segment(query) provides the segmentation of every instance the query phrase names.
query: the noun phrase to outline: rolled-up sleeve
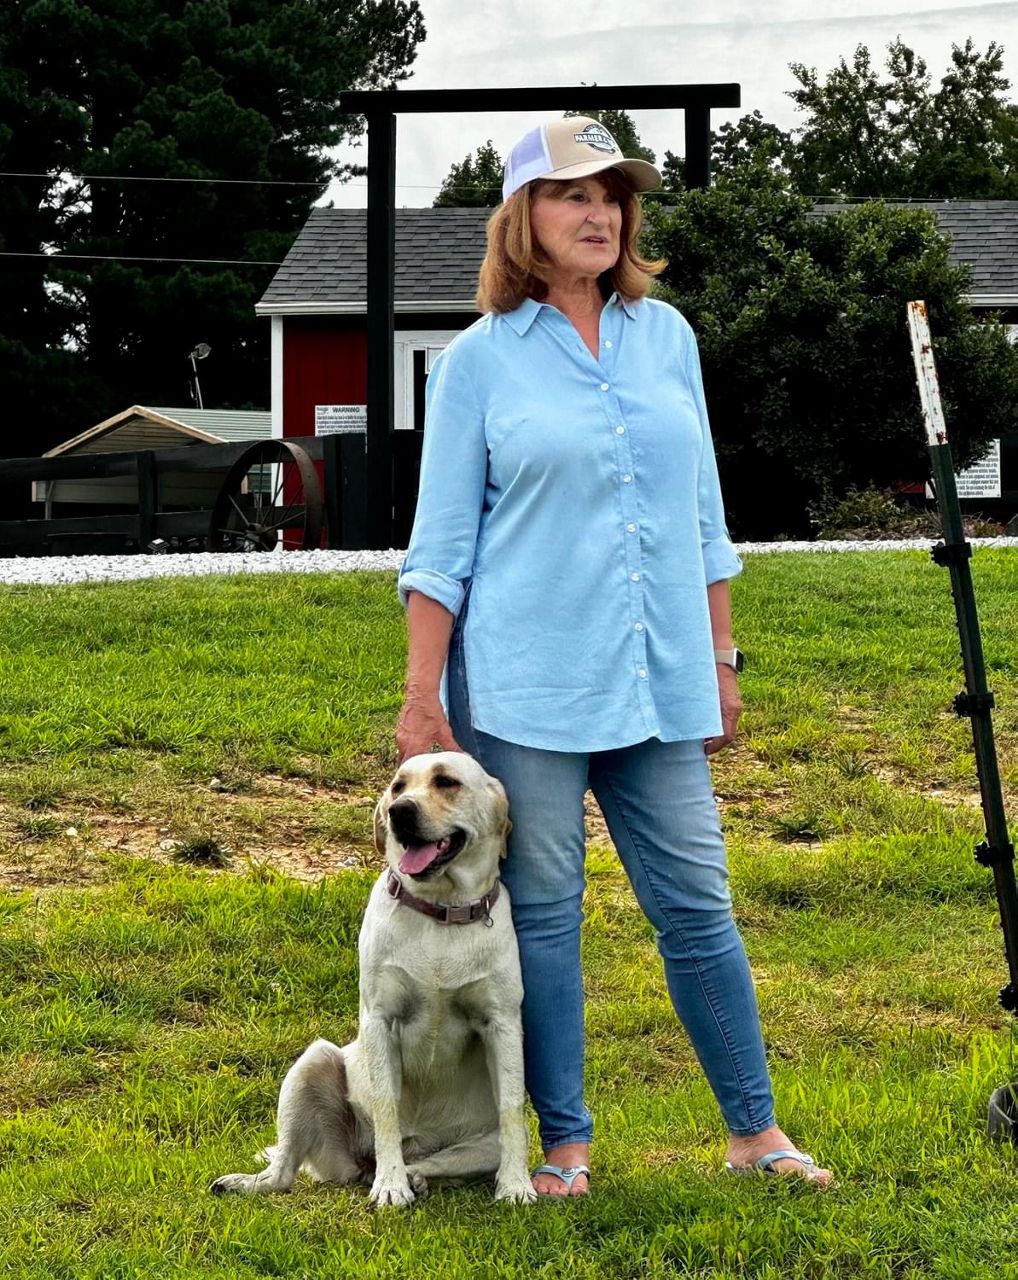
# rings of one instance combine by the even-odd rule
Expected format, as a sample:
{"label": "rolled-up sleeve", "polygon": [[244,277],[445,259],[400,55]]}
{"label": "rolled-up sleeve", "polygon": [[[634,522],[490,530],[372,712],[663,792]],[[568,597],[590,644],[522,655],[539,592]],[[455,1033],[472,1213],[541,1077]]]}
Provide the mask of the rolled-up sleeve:
{"label": "rolled-up sleeve", "polygon": [[686,361],[688,378],[695,399],[703,433],[702,451],[698,484],[698,505],[702,554],[707,584],[737,576],[744,566],[731,541],[726,525],[716,459],[705,401],[699,355],[695,335],[689,329]]}
{"label": "rolled-up sleeve", "polygon": [[488,455],[483,418],[471,369],[470,352],[455,343],[437,358],[427,381],[425,423],[418,502],[409,546],[398,580],[398,591],[405,607],[410,592],[417,591],[435,600],[456,616],[461,608],[473,568],[479,525],[486,487]]}

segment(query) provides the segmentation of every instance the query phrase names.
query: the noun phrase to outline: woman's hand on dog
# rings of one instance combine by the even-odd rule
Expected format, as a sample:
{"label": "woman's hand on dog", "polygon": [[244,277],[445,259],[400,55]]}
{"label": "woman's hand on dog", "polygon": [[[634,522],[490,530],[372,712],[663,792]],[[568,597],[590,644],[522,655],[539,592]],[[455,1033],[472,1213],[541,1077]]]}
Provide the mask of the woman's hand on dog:
{"label": "woman's hand on dog", "polygon": [[437,695],[421,695],[408,690],[396,728],[396,741],[399,763],[418,754],[427,753],[437,746],[440,750],[463,751],[456,741]]}

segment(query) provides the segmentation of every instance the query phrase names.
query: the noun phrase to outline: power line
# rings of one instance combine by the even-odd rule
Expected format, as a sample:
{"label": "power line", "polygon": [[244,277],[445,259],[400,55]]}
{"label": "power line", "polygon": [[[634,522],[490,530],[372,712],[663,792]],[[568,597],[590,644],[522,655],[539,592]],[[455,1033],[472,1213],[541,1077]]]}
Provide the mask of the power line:
{"label": "power line", "polygon": [[0,172],[0,178],[25,178],[54,180],[71,179],[86,182],[100,181],[194,183],[251,185],[271,185],[309,187],[317,187],[332,180],[324,179],[317,182],[312,182],[285,180],[266,180],[217,178],[213,177],[178,177],[139,175],[77,174],[66,172],[47,173],[43,172],[10,172]]}
{"label": "power line", "polygon": [[82,254],[0,251],[0,257],[9,258],[42,258],[52,261],[72,260],[97,261],[152,262],[184,264],[234,265],[255,266],[282,266],[280,261],[176,258],[151,256],[106,255],[86,255]]}
{"label": "power line", "polygon": [[[303,182],[284,180],[235,179],[204,177],[176,177],[141,175],[116,175],[112,174],[90,175],[65,172],[44,172],[0,171],[0,178],[43,179],[53,181],[67,179],[89,183],[93,181],[130,182],[256,185],[272,185],[298,187],[317,187],[330,184],[334,179],[324,179],[318,182]],[[396,183],[397,187],[405,189],[441,190],[445,183],[420,184]],[[483,190],[490,184],[473,183],[469,184],[457,184],[456,190]],[[367,181],[344,181],[343,185],[358,189],[367,187]]]}
{"label": "power line", "polygon": [[[271,185],[301,187],[319,187],[323,182],[303,182],[284,180],[269,180],[123,175],[91,175],[60,173],[9,172],[0,170],[0,178],[58,179],[71,177],[82,181],[153,182],[249,185]],[[863,203],[872,200],[881,200],[913,203],[928,202],[948,202],[948,197],[842,196],[819,193],[810,199],[846,203]],[[396,189],[438,191],[445,189],[445,182],[437,184],[397,183]],[[490,189],[490,183],[456,183],[450,190],[454,193]],[[688,189],[659,188],[645,194],[653,196],[684,196]],[[366,189],[367,181],[351,181],[341,184],[352,189]]]}

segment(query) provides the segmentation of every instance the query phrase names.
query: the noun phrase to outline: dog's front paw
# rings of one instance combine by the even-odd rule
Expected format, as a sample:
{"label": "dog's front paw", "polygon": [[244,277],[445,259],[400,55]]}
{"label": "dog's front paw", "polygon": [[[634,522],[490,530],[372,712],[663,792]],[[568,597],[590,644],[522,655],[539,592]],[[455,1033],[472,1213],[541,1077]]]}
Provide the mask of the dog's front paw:
{"label": "dog's front paw", "polygon": [[258,1175],[236,1173],[222,1176],[215,1180],[209,1187],[211,1194],[218,1196],[233,1194],[251,1194],[259,1191],[258,1180]]}
{"label": "dog's front paw", "polygon": [[404,1174],[400,1176],[376,1177],[369,1194],[369,1199],[375,1207],[392,1206],[408,1206],[414,1203],[415,1196],[407,1176]]}
{"label": "dog's front paw", "polygon": [[529,1204],[535,1202],[538,1197],[528,1171],[525,1167],[524,1170],[505,1174],[500,1170],[496,1176],[495,1200],[518,1204]]}

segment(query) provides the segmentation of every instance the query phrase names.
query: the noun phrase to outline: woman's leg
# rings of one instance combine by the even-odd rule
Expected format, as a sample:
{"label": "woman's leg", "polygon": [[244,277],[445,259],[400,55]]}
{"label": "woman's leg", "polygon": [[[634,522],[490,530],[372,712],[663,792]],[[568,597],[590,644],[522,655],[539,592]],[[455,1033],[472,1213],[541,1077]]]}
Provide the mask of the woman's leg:
{"label": "woman's leg", "polygon": [[[592,1121],[583,1099],[584,1051],[584,1018],[580,947],[585,852],[583,798],[587,785],[587,755],[541,751],[512,744],[474,730],[470,723],[461,653],[455,637],[450,656],[448,693],[451,726],[458,743],[473,754],[506,789],[512,826],[501,876],[508,889],[519,947],[524,989],[522,1010],[526,1086],[538,1116],[542,1145],[549,1162],[560,1166],[586,1162],[586,1146],[591,1139]],[[534,1181],[540,1191],[555,1194],[565,1189],[562,1181],[543,1174]],[[576,1191],[585,1190],[585,1179],[581,1179]]]}
{"label": "woman's leg", "polygon": [[[670,996],[714,1091],[730,1132],[728,1158],[735,1166],[750,1165],[763,1154],[794,1146],[775,1122],[772,1093],[752,979],[742,942],[731,915],[724,845],[702,742],[663,743],[653,739],[632,747],[591,756],[590,781],[644,913],[656,928]],[[802,1163],[783,1159],[773,1164],[774,1172],[803,1174]],[[809,1176],[824,1185],[831,1180],[828,1170],[816,1169]]]}
{"label": "woman's leg", "polygon": [[657,931],[669,992],[733,1134],[751,1135],[774,1124],[773,1101],[752,980],[742,943],[732,919],[724,847],[706,759],[700,742],[662,743],[655,739],[621,750],[597,754],[591,760],[591,783],[641,906]]}
{"label": "woman's leg", "polygon": [[502,877],[508,889],[519,948],[524,990],[522,1010],[526,1086],[538,1116],[542,1147],[552,1157],[558,1149],[591,1141],[592,1121],[583,1099],[584,1051],[584,998],[580,959],[584,859],[583,798],[586,787],[586,756],[524,748],[477,732],[478,759],[506,788],[512,825]]}

